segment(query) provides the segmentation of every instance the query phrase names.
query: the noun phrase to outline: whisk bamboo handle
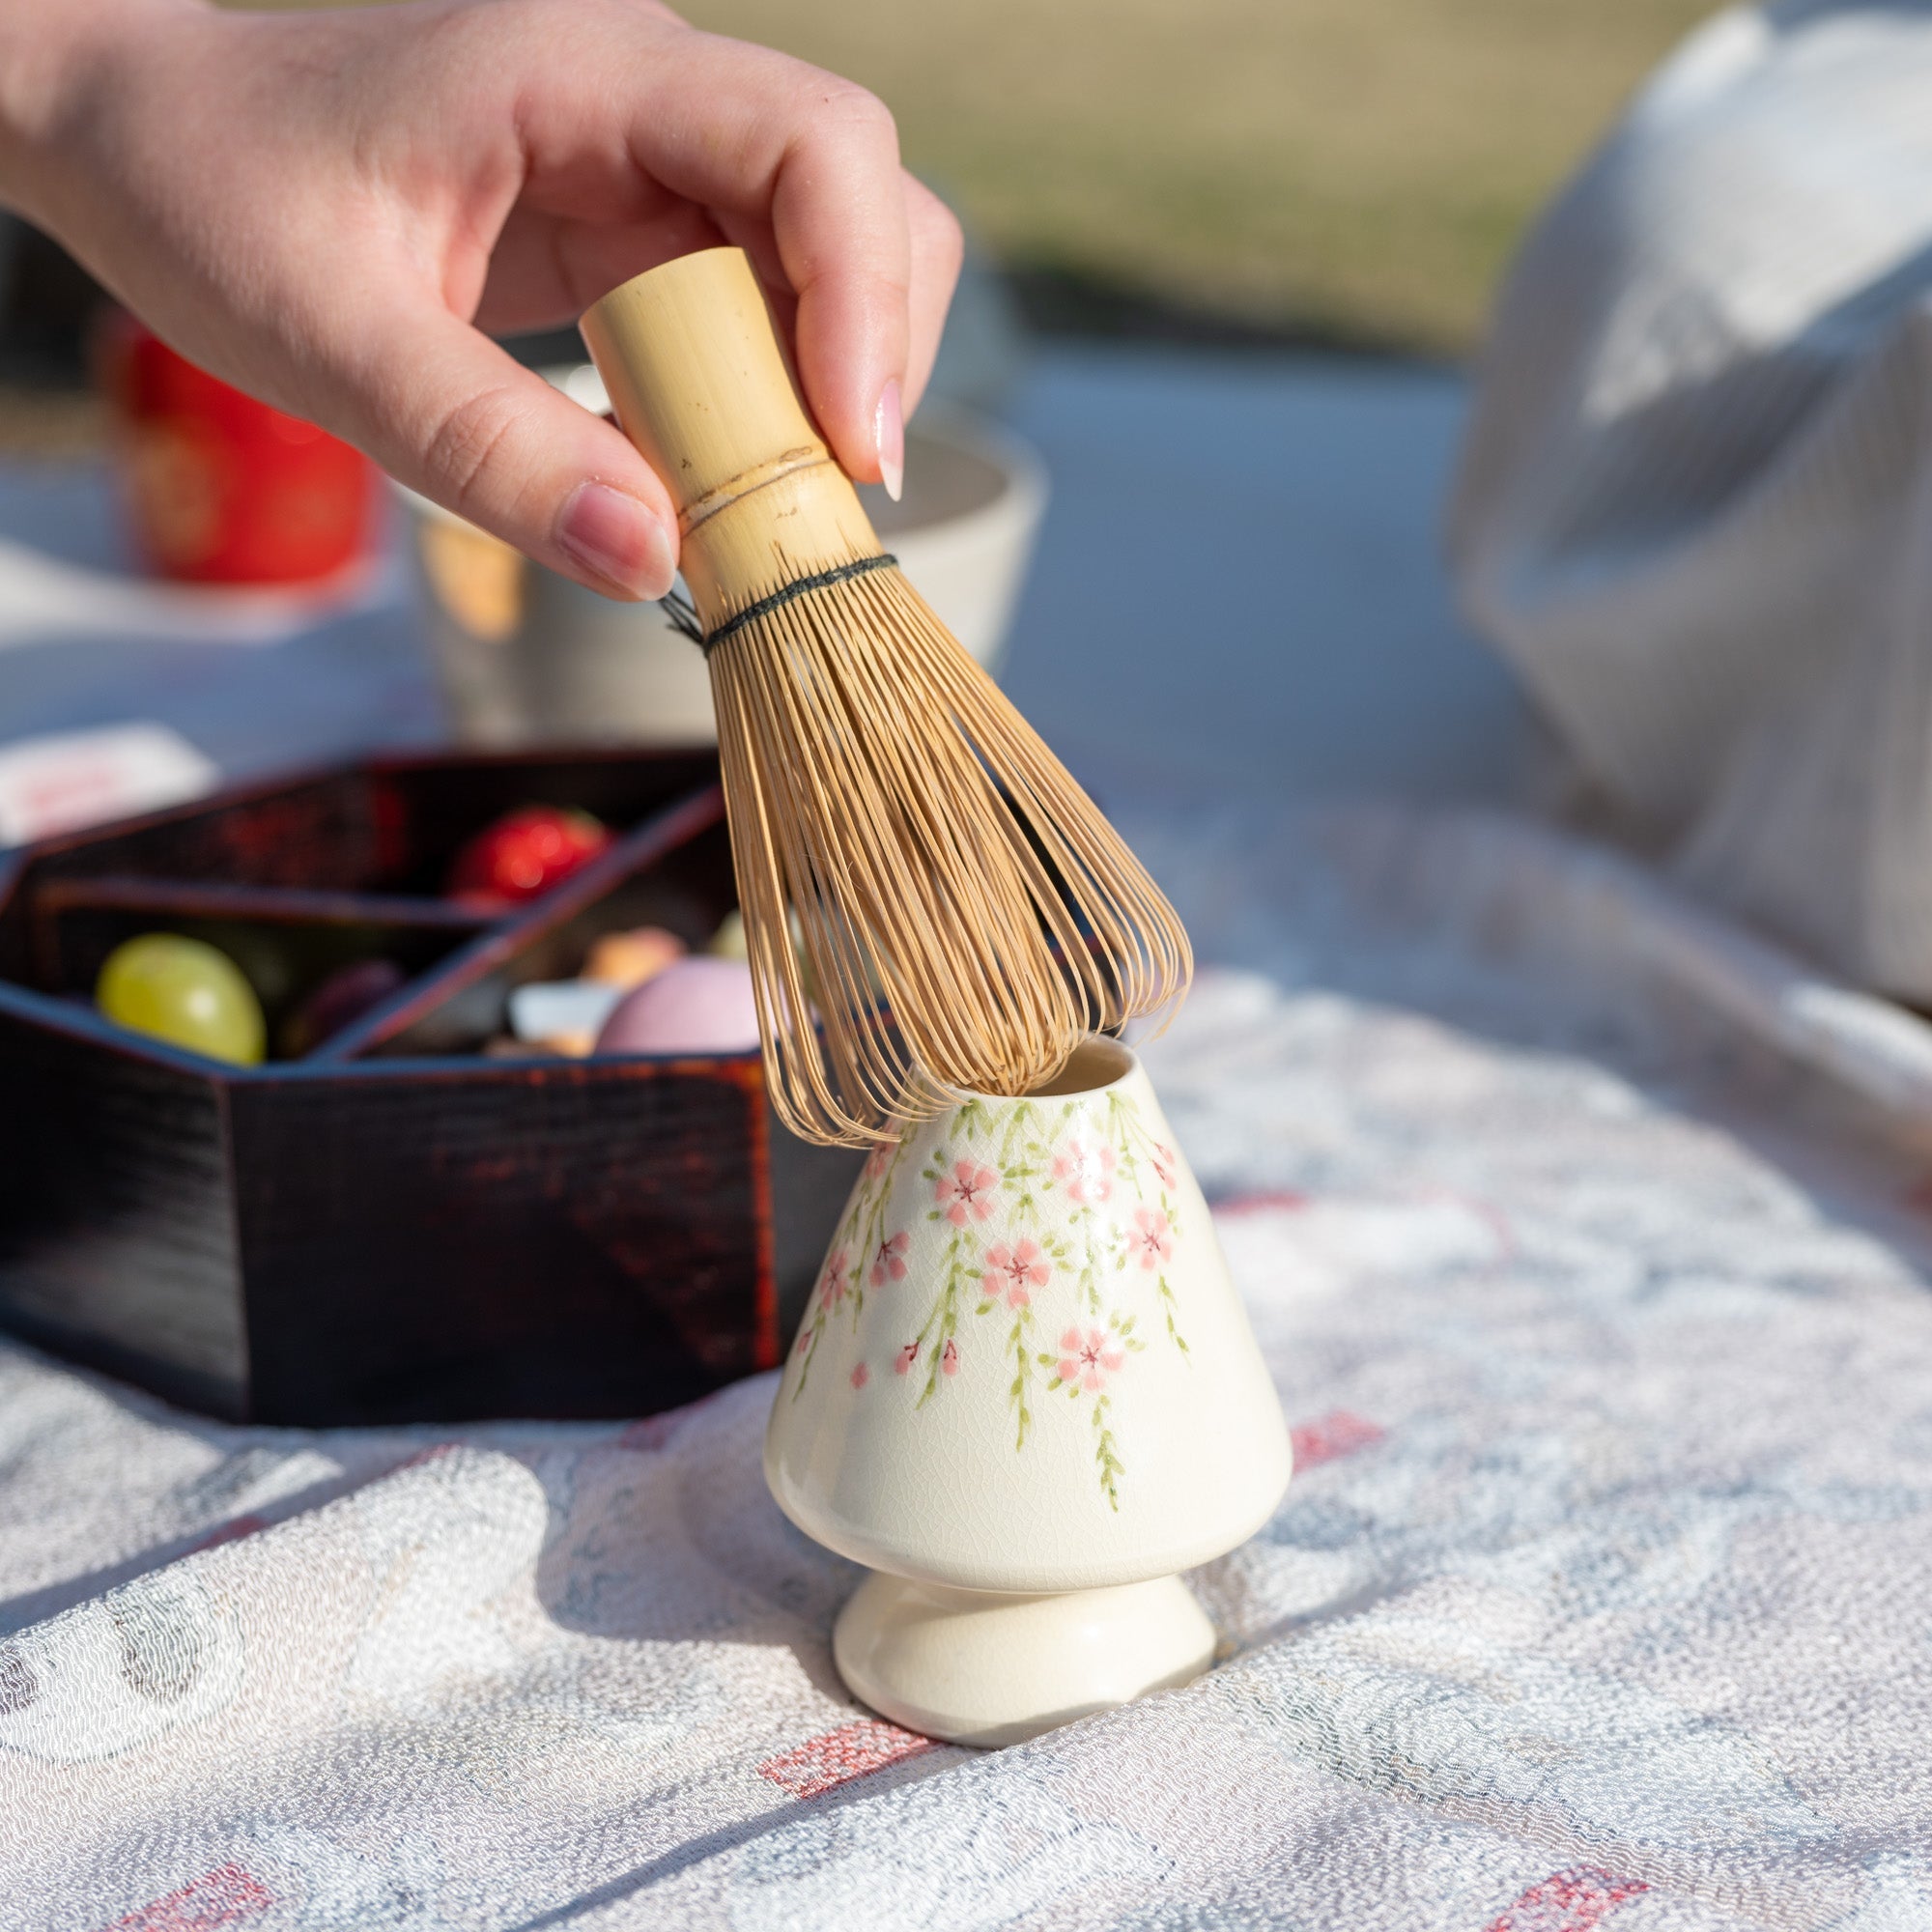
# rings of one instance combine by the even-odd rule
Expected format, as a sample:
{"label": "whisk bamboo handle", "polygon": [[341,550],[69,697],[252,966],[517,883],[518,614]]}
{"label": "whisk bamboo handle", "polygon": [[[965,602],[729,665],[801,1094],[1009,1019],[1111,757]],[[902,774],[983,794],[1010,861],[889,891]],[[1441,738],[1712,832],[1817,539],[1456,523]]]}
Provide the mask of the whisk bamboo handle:
{"label": "whisk bamboo handle", "polygon": [[852,488],[810,418],[757,280],[743,250],[723,246],[686,256],[632,279],[599,300],[582,319],[582,333],[606,385],[618,422],[669,490],[679,515],[682,570],[700,622],[708,632],[791,582],[880,553],[882,547]]}

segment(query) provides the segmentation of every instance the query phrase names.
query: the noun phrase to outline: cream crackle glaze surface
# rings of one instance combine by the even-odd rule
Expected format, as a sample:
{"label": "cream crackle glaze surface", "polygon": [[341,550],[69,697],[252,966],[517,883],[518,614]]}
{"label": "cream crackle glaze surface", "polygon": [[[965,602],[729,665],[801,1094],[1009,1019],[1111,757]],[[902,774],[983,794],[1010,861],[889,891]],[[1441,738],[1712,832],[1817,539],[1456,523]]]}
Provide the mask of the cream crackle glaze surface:
{"label": "cream crackle glaze surface", "polygon": [[[1075,1560],[1121,1572],[1125,1550],[1152,1529],[1185,1542],[1186,1494],[1235,1490],[1246,1518],[1264,1520],[1288,1474],[1277,1411],[1256,1380],[1254,1348],[1202,1201],[1140,1066],[1124,1049],[1100,1041],[1085,1049],[1085,1090],[1009,1099],[979,1095],[870,1156],[843,1214],[784,1374],[768,1451],[780,1498],[814,1535],[825,1529],[808,1492],[838,1511],[837,1494],[871,1496],[862,1520],[876,1520],[880,1473],[858,1467],[863,1455],[890,1456],[907,1483],[927,1468],[921,1544],[949,1541],[940,1520],[952,1515],[965,1568],[967,1539],[999,1494]],[[1007,1542],[1009,1515],[987,1533]]]}

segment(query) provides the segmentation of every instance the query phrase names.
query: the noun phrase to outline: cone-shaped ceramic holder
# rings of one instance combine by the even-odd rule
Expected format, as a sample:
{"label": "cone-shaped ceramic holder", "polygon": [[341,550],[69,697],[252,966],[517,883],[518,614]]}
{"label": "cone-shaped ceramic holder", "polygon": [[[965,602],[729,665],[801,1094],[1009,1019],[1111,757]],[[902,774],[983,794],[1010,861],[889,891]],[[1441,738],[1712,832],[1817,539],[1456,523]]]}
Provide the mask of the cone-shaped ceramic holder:
{"label": "cone-shaped ceramic holder", "polygon": [[839,1616],[834,1653],[849,1688],[880,1713],[929,1735],[1005,1745],[1198,1673],[1210,1661],[1215,1634],[1177,1575],[1242,1543],[1275,1509],[1291,1472],[1287,1429],[1205,1207],[1137,1059],[1113,1040],[1084,1043],[1058,1078],[1025,1098],[975,1097],[873,1153],[854,1189],[779,1387],[765,1445],[765,1475],[781,1509],[811,1537],[875,1571]]}

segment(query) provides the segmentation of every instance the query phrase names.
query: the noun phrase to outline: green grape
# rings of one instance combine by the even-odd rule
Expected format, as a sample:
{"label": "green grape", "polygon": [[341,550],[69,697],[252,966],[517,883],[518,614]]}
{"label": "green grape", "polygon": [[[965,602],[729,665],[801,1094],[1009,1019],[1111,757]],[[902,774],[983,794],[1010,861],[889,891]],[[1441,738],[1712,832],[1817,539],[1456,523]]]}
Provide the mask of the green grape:
{"label": "green grape", "polygon": [[106,960],[96,984],[96,1002],[103,1016],[119,1025],[231,1064],[253,1065],[265,1058],[266,1029],[262,1009],[246,979],[225,953],[205,943],[176,934],[149,933],[125,942]]}

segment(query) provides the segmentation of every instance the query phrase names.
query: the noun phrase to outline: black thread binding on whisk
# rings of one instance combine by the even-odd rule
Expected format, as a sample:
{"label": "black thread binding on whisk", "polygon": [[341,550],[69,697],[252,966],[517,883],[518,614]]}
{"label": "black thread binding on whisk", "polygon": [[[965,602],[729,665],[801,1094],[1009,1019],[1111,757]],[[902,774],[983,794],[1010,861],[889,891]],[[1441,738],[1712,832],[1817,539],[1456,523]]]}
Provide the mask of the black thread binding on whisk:
{"label": "black thread binding on whisk", "polygon": [[837,566],[793,582],[752,604],[707,635],[700,626],[692,601],[675,590],[660,601],[673,628],[698,645],[707,657],[719,644],[742,629],[806,594],[828,587],[873,571],[898,565],[895,555],[884,553]]}

